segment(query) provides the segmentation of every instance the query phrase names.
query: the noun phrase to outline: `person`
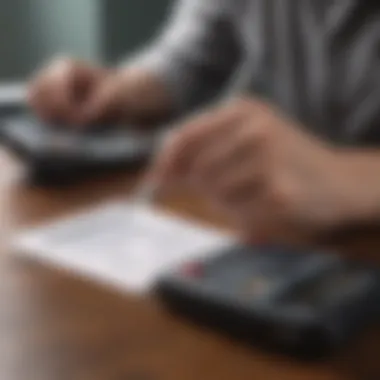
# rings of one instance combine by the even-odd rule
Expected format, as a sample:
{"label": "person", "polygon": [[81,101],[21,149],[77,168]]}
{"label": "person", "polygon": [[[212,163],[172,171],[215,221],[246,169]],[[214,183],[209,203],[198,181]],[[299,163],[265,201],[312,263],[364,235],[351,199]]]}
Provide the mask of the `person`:
{"label": "person", "polygon": [[[380,215],[380,149],[376,147],[380,136],[380,69],[378,56],[380,15],[376,2],[353,0],[340,1],[312,0],[183,0],[177,2],[167,23],[159,37],[119,67],[110,69],[68,59],[58,60],[42,70],[30,84],[30,103],[41,117],[84,125],[107,120],[119,120],[141,124],[182,119],[151,170],[152,176],[162,188],[185,185],[197,191],[235,223],[243,238],[252,241],[288,241],[297,236],[311,237],[346,226],[375,223]],[[230,95],[219,100],[221,93]]]}

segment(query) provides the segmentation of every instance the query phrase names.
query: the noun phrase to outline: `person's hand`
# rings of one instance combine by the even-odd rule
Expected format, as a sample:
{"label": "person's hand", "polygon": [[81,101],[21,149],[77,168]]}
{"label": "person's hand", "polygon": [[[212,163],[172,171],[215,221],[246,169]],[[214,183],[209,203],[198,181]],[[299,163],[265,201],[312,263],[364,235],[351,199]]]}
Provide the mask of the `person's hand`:
{"label": "person's hand", "polygon": [[80,121],[84,118],[87,106],[92,97],[107,80],[110,74],[104,69],[87,64],[82,62],[66,59],[58,59],[41,70],[31,82],[29,88],[29,102],[36,113],[43,118],[49,120],[58,120],[64,122],[74,123]]}
{"label": "person's hand", "polygon": [[57,60],[43,69],[31,82],[29,89],[29,103],[36,113],[44,119],[66,123],[82,125],[101,122],[115,121],[120,122],[139,121],[143,122],[161,118],[169,109],[169,102],[164,89],[157,79],[137,68],[127,68],[116,70],[110,70],[67,58]]}
{"label": "person's hand", "polygon": [[349,217],[358,195],[349,168],[345,163],[344,154],[311,136],[301,129],[299,125],[279,114],[274,108],[254,99],[239,99],[226,106],[202,115],[184,125],[176,131],[159,157],[152,171],[152,176],[163,188],[184,184],[199,192],[235,222],[238,229],[244,238],[254,242],[270,241],[277,242],[314,237],[314,234],[335,226]]}

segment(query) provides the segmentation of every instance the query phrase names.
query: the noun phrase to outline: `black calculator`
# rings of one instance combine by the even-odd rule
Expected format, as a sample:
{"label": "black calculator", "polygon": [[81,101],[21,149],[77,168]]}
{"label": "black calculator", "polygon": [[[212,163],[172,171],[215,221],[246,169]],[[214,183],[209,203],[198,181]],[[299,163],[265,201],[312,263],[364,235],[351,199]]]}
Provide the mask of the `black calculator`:
{"label": "black calculator", "polygon": [[317,251],[313,252],[276,247],[257,247],[235,246],[208,260],[186,263],[173,271],[162,276],[157,283],[155,291],[161,299],[170,309],[198,322],[250,343],[285,353],[306,358],[316,358],[325,357],[359,332],[373,323],[380,321],[380,279],[378,269],[359,263],[345,260],[337,254]]}
{"label": "black calculator", "polygon": [[30,177],[35,183],[44,184],[62,184],[115,169],[140,169],[149,159],[153,151],[156,136],[138,130],[131,127],[108,125],[93,126],[87,129],[76,126],[63,125],[50,125],[37,118],[27,111],[12,115],[3,116],[0,122],[0,135],[2,143],[18,156],[26,165],[30,172]]}

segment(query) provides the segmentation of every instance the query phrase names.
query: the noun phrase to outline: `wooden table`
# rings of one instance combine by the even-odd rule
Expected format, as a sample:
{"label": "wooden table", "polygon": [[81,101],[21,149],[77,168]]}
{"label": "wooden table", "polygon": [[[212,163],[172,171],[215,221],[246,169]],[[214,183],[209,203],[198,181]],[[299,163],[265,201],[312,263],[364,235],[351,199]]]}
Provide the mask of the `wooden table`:
{"label": "wooden table", "polygon": [[[42,190],[27,188],[20,179],[20,169],[6,157],[0,157],[0,226],[2,254],[0,258],[0,338],[0,379],[9,380],[17,379],[56,380],[62,379],[79,380],[196,380],[242,380],[255,379],[272,380],[380,379],[380,331],[372,331],[337,357],[327,362],[316,364],[301,363],[246,347],[209,331],[195,327],[166,313],[154,299],[143,299],[114,293],[101,287],[38,265],[34,263],[15,259],[7,247],[11,236],[16,230],[77,209],[119,196],[128,189],[127,178],[120,176],[116,178],[105,178],[73,188],[60,190]],[[216,222],[196,201],[185,197],[172,200],[170,206],[183,213]]]}

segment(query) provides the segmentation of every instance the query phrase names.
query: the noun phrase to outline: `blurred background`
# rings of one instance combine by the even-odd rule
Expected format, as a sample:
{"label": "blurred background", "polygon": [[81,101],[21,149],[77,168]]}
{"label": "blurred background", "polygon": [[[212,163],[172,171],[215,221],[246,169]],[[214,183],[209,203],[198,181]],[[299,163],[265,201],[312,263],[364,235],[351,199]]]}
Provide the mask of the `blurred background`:
{"label": "blurred background", "polygon": [[65,54],[88,60],[105,63],[113,63],[118,61],[148,40],[160,26],[174,0],[0,0],[0,81],[22,80],[26,78],[41,65],[56,55]]}

